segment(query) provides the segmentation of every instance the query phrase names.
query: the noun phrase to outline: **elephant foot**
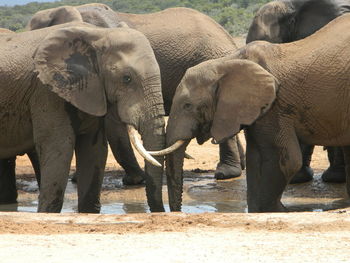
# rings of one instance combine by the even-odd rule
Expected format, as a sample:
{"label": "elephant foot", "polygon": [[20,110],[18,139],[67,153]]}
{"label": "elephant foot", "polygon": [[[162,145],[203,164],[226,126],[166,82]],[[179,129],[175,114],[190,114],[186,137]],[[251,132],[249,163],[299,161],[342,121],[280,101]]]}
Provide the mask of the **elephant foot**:
{"label": "elephant foot", "polygon": [[136,174],[130,175],[126,174],[123,178],[122,181],[124,185],[140,185],[145,183],[145,176],[143,172],[140,174]]}
{"label": "elephant foot", "polygon": [[309,166],[302,166],[302,167],[294,176],[291,180],[290,183],[291,184],[303,183],[311,181],[313,178],[314,173],[312,168]]}
{"label": "elephant foot", "polygon": [[323,182],[332,183],[344,183],[346,180],[346,175],[345,168],[342,164],[342,166],[331,166],[325,171],[324,172],[321,177]]}
{"label": "elephant foot", "polygon": [[271,203],[269,204],[259,204],[259,202],[255,203],[248,204],[248,212],[250,213],[277,212],[287,212],[289,211],[280,201],[272,205]]}
{"label": "elephant foot", "polygon": [[219,163],[217,166],[217,168],[215,174],[215,179],[220,180],[228,179],[238,177],[242,174],[242,170],[240,166],[240,164],[238,164],[238,167],[230,165],[225,164],[223,163]]}

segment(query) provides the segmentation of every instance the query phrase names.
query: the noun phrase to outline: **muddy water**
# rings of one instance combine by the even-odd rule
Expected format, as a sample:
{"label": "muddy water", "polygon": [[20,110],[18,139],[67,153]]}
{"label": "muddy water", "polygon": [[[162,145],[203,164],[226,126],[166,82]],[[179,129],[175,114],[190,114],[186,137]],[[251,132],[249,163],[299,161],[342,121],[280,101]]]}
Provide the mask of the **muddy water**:
{"label": "muddy water", "polygon": [[[246,190],[245,175],[239,178],[222,181],[216,181],[211,173],[188,173],[185,178],[183,201],[183,212],[191,213],[214,212],[247,212],[246,199]],[[347,196],[344,184],[326,184],[321,181],[320,174],[317,174],[312,182],[296,185],[289,185],[286,190],[283,196],[282,201],[290,211],[322,211],[350,207],[350,201]],[[145,196],[145,191],[143,186],[132,186],[124,187],[121,181],[121,175],[117,176],[113,173],[109,173],[104,180],[102,196],[101,195],[102,208],[101,213],[116,214],[149,212]],[[38,190],[36,182],[33,178],[18,179],[19,196],[17,204],[0,206],[0,210],[13,211],[20,211],[35,212],[37,208],[37,203]],[[76,185],[70,182],[67,187],[63,209],[63,212],[77,212],[77,206]],[[164,184],[163,196],[166,206],[166,210],[169,211],[167,203],[167,191]]]}

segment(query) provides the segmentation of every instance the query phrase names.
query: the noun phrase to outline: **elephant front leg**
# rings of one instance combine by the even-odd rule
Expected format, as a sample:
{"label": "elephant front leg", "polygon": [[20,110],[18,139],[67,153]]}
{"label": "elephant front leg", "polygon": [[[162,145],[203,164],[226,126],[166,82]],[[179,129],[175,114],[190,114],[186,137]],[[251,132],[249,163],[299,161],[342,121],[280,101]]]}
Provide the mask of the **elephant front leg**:
{"label": "elephant front leg", "polygon": [[101,124],[99,130],[78,136],[75,149],[77,166],[77,173],[79,174],[77,183],[78,189],[78,211],[88,213],[99,213],[101,208],[100,199],[100,193],[101,191],[108,149],[105,134],[103,127],[103,120],[101,119]]}
{"label": "elephant front leg", "polygon": [[118,163],[122,166],[126,173],[126,174],[123,178],[123,183],[126,185],[135,185],[143,183],[145,179],[145,173],[140,167],[137,161],[129,139],[128,133],[125,124],[121,122],[120,118],[117,113],[116,105],[113,105],[114,108],[109,110],[106,116],[105,121],[106,132],[108,141],[114,156]]}
{"label": "elephant front leg", "polygon": [[15,169],[15,165],[16,157],[12,157],[12,158],[5,159],[1,159],[0,162],[0,204],[4,204],[17,203],[17,190],[16,186]]}
{"label": "elephant front leg", "polygon": [[43,140],[39,140],[36,144],[36,148],[39,158],[42,176],[41,177],[38,212],[60,212],[63,204],[64,194],[68,180],[68,176],[74,148],[74,136],[73,132],[67,136],[61,136],[67,133],[60,133],[56,130],[58,134],[48,137]]}
{"label": "elephant front leg", "polygon": [[301,166],[301,156],[299,144],[295,134],[293,135],[278,136],[282,138],[265,138],[258,132],[247,132],[247,190],[248,212],[278,212],[286,210],[281,201],[281,197],[287,184],[293,175],[298,171]]}
{"label": "elephant front leg", "polygon": [[[215,174],[215,178],[219,180],[232,178],[240,176],[244,167],[244,154],[241,153],[242,149],[239,149],[238,140],[237,136],[230,139],[219,145],[220,151],[220,161],[217,166]],[[242,156],[243,160],[240,160]]]}

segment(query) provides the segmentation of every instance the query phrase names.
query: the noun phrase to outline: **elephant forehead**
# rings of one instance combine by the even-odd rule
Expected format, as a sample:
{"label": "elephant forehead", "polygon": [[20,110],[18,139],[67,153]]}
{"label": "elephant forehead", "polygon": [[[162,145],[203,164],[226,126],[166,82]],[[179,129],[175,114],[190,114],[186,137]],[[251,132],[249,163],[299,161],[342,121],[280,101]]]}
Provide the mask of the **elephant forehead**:
{"label": "elephant forehead", "polygon": [[111,29],[107,30],[109,31],[107,35],[106,36],[106,40],[108,40],[108,45],[115,47],[126,52],[129,50],[140,48],[140,47],[145,48],[145,47],[151,49],[151,46],[149,42],[145,36],[141,33],[135,30],[128,28],[113,28],[115,29]]}
{"label": "elephant forehead", "polygon": [[286,5],[281,2],[273,2],[264,6],[258,11],[257,16],[257,17],[263,25],[264,24],[269,25],[277,23],[281,17],[283,17],[288,11]]}

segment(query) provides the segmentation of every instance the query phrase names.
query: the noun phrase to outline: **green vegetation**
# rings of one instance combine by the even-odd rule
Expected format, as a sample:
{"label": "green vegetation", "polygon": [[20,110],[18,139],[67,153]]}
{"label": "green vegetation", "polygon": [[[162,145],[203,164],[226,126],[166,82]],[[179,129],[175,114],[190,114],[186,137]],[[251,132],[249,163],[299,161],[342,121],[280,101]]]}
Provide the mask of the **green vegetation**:
{"label": "green vegetation", "polygon": [[115,10],[122,12],[137,13],[146,13],[159,11],[171,7],[187,7],[196,9],[212,17],[223,26],[231,34],[235,36],[241,35],[247,32],[254,13],[258,7],[259,7],[270,0],[141,0],[109,0],[111,1],[104,0],[100,1],[96,0],[63,0],[61,1],[46,3],[33,2],[22,6],[17,5],[13,7],[0,7],[0,27],[7,28],[14,31],[22,31],[32,15],[38,11],[63,5],[78,5],[95,2],[105,3]]}

